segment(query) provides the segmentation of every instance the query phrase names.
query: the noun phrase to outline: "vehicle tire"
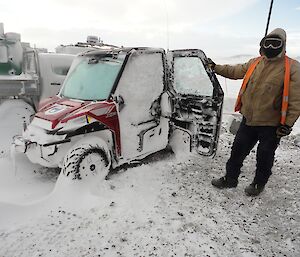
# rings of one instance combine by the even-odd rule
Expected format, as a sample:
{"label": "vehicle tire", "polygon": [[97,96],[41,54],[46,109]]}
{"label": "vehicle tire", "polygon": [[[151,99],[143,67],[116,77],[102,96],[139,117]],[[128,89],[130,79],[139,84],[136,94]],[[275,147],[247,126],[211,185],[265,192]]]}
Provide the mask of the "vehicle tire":
{"label": "vehicle tire", "polygon": [[62,172],[66,177],[70,177],[73,180],[85,180],[90,178],[94,179],[96,177],[104,180],[108,173],[109,169],[109,162],[107,157],[104,151],[100,148],[95,146],[87,145],[81,145],[69,151],[69,153],[65,156],[63,164]]}

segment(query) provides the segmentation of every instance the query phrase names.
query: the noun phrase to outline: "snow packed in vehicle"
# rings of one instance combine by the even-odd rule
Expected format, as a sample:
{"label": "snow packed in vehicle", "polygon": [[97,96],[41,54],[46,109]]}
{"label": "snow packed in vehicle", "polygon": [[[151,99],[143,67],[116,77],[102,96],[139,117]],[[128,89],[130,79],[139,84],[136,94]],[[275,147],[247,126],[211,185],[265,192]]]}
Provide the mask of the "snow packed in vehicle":
{"label": "snow packed in vehicle", "polygon": [[32,162],[48,167],[62,167],[64,174],[75,179],[81,179],[91,174],[98,173],[105,168],[115,168],[125,163],[144,158],[149,155],[170,146],[185,151],[197,151],[200,155],[210,156],[216,153],[220,127],[223,101],[223,92],[214,73],[207,65],[207,58],[201,50],[194,49],[167,51],[157,48],[122,48],[111,50],[97,50],[84,53],[75,58],[62,87],[58,95],[46,99],[41,102],[38,111],[21,136],[15,137],[14,142],[16,149],[25,153]]}

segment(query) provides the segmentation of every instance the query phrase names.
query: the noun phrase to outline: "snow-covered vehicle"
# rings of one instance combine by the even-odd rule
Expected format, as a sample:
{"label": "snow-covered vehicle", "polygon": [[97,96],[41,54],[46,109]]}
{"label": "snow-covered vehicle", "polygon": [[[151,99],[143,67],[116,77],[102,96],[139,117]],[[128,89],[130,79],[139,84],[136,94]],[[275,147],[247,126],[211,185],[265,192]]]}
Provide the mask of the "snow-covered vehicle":
{"label": "snow-covered vehicle", "polygon": [[32,48],[29,43],[21,42],[21,35],[13,32],[4,33],[4,28],[3,23],[0,23],[0,104],[8,99],[21,99],[30,104],[35,110],[40,100],[56,95],[59,92],[65,78],[74,58],[80,53],[92,50],[101,49],[110,49],[117,48],[116,46],[105,44],[96,36],[88,36],[86,43],[78,43],[74,45],[61,45],[56,48],[56,53],[49,53],[45,48]]}
{"label": "snow-covered vehicle", "polygon": [[92,50],[111,50],[119,47],[114,45],[103,43],[103,42],[99,37],[95,36],[87,36],[86,42],[77,42],[76,44],[60,45],[55,48],[55,52],[57,53],[68,54],[77,54]]}
{"label": "snow-covered vehicle", "polygon": [[106,176],[105,168],[115,168],[123,164],[138,160],[166,148],[170,144],[186,151],[197,151],[200,155],[211,156],[216,152],[221,121],[223,98],[223,92],[215,75],[207,66],[207,58],[201,50],[177,50],[166,52],[162,49],[146,48],[120,48],[106,51],[101,50],[84,53],[76,57],[69,71],[60,93],[41,102],[39,109],[32,121],[27,127],[22,136],[15,137],[14,143],[17,149],[25,153],[32,162],[48,167],[61,167],[64,174],[75,179],[81,179],[92,174],[98,174],[102,172]]}
{"label": "snow-covered vehicle", "polygon": [[20,34],[11,32],[9,33],[4,33],[3,24],[0,22],[0,103],[8,99],[17,98],[22,99],[29,103],[34,108],[38,106],[39,100],[51,96],[56,95],[59,91],[75,56],[74,54],[64,54],[41,52],[41,49],[37,49],[31,48],[29,44],[22,43]]}

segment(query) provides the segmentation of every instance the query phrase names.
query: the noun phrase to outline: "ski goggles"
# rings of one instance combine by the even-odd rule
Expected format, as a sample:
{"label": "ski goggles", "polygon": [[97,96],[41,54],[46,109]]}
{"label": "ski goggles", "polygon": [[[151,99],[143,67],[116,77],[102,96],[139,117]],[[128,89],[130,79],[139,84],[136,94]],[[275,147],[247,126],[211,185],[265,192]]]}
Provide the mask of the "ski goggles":
{"label": "ski goggles", "polygon": [[278,38],[265,38],[264,42],[263,43],[263,47],[266,49],[270,48],[274,49],[278,49],[282,47],[283,46],[283,42],[282,39]]}

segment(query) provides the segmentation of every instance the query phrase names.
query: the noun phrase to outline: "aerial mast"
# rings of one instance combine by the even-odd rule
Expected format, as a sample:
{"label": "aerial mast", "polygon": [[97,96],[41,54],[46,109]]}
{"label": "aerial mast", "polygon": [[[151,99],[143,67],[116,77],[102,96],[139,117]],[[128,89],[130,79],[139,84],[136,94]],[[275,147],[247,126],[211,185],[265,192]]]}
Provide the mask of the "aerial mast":
{"label": "aerial mast", "polygon": [[269,11],[267,22],[266,28],[265,35],[266,36],[268,32],[269,24],[271,16],[273,3],[273,0],[271,0]]}

